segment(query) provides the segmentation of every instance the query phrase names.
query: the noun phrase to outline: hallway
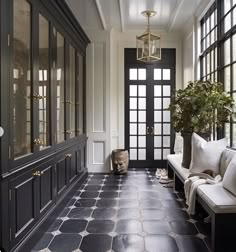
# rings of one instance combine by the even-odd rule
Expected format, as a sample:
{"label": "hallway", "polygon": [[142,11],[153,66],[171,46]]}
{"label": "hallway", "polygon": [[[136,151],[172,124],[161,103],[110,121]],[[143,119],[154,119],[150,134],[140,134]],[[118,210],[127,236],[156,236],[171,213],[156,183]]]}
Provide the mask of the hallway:
{"label": "hallway", "polygon": [[89,174],[88,178],[79,190],[78,190],[62,212],[49,229],[35,246],[33,252],[40,251],[71,252],[69,251],[84,252],[168,252],[209,252],[206,244],[209,244],[208,234],[210,229],[208,225],[204,224],[201,220],[189,217],[184,208],[184,202],[181,197],[181,193],[173,193],[171,188],[166,188],[161,185],[155,177],[153,172],[147,169],[143,171],[133,169],[125,176],[115,176],[112,174]]}

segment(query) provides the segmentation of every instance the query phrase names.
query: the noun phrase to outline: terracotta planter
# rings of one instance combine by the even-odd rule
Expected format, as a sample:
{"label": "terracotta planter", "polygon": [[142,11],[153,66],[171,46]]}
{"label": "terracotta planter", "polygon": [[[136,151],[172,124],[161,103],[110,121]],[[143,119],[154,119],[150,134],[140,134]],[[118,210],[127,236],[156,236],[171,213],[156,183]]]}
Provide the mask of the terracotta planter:
{"label": "terracotta planter", "polygon": [[[188,132],[182,132],[181,134],[183,138],[183,153],[182,166],[185,168],[189,169],[189,168],[191,161],[191,141],[192,133]],[[210,134],[206,133],[196,133],[207,141],[209,140],[210,136]]]}
{"label": "terracotta planter", "polygon": [[112,153],[111,157],[112,159],[112,163],[114,174],[123,174],[127,173],[128,169],[129,159],[129,155],[128,150],[122,149],[115,149],[117,150],[113,150]]}

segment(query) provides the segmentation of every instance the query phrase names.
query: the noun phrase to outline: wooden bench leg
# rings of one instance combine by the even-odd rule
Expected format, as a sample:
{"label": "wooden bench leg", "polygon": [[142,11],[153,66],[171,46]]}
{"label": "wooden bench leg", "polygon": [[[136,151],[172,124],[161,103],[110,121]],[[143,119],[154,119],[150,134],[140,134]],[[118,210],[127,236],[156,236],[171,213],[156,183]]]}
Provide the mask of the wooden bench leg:
{"label": "wooden bench leg", "polygon": [[232,252],[236,251],[236,239],[235,235],[236,231],[236,214],[214,214],[212,215],[211,224],[211,235],[212,251],[215,252]]}
{"label": "wooden bench leg", "polygon": [[182,191],[183,189],[183,183],[178,177],[175,173],[174,175],[174,190],[177,191]]}

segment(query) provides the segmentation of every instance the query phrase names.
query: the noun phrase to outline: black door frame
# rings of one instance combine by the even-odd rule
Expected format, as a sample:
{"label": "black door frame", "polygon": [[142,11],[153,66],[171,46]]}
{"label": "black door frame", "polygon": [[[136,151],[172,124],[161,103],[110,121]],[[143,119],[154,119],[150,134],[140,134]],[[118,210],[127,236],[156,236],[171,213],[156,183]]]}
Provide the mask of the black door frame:
{"label": "black door frame", "polygon": [[[146,74],[152,74],[151,70],[155,68],[166,68],[171,69],[171,95],[175,94],[176,82],[176,49],[170,48],[166,49],[162,49],[162,60],[155,63],[147,63],[141,62],[136,60],[136,49],[132,48],[125,48],[124,54],[125,63],[124,61],[125,69],[124,81],[125,99],[125,148],[129,150],[129,101],[129,84],[128,86],[129,80],[128,81],[129,73],[129,68],[145,68],[144,64],[148,65]],[[165,168],[167,164],[167,160],[153,160],[155,159],[147,161],[145,160],[140,160],[134,161],[130,160],[130,168],[156,168],[160,167]],[[173,128],[171,126],[170,147],[170,153],[173,153],[174,145],[174,140],[175,136]],[[146,137],[146,146],[150,143],[153,147],[154,138],[147,134]],[[154,115],[149,113],[149,117],[147,119],[147,123],[149,120],[152,125],[154,120]],[[150,99],[151,100],[147,100],[147,105],[153,107],[154,107],[154,100]],[[147,89],[147,98],[150,95],[151,89]],[[147,147],[146,157],[150,156],[150,153]],[[149,85],[148,81],[145,80],[146,85]]]}

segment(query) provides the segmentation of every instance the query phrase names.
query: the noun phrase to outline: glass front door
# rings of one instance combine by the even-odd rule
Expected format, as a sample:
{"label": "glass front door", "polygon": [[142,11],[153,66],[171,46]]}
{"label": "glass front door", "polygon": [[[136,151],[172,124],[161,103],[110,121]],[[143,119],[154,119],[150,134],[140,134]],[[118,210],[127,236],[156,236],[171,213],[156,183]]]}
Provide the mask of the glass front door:
{"label": "glass front door", "polygon": [[166,157],[172,150],[172,134],[170,117],[170,113],[167,109],[169,106],[171,98],[171,93],[173,92],[175,84],[175,49],[162,49],[163,60],[153,64],[140,63],[136,61],[135,49],[126,49],[125,54],[126,63],[125,64],[125,87],[126,92],[125,117],[125,141],[126,147],[129,151],[130,155],[130,167],[165,167],[166,163]]}

